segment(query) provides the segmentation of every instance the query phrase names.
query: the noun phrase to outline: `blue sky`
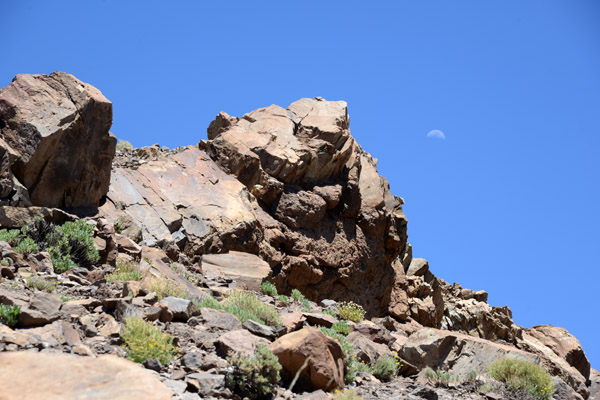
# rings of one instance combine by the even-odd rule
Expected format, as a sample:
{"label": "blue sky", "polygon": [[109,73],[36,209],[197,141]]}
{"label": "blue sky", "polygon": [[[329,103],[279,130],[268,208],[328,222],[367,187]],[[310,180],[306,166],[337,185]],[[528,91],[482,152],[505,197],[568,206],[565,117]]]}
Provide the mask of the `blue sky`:
{"label": "blue sky", "polygon": [[[469,288],[488,290],[490,305],[510,305],[517,323],[526,327],[538,324],[563,326],[580,339],[593,366],[600,368],[599,279],[600,109],[600,3],[593,1],[372,1],[237,2],[153,1],[1,1],[0,5],[2,48],[0,52],[0,86],[6,86],[16,73],[48,73],[62,69],[99,88],[114,104],[114,134],[139,146],[157,143],[171,147],[193,144],[206,137],[206,127],[220,110],[237,116],[269,104],[285,106],[299,98],[316,96],[348,102],[353,136],[379,161],[379,172],[389,179],[393,193],[404,198],[414,256],[427,258],[436,275]],[[447,139],[427,138],[427,133],[437,128]]]}

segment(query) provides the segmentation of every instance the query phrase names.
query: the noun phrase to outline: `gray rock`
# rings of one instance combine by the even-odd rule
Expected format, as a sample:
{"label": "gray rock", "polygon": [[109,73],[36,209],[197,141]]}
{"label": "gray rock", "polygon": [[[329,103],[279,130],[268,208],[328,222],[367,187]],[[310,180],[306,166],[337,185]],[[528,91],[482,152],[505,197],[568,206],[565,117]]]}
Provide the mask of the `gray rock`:
{"label": "gray rock", "polygon": [[201,354],[197,352],[191,352],[184,354],[184,355],[181,360],[182,365],[187,369],[194,370],[200,370],[203,364],[203,359],[202,354]]}
{"label": "gray rock", "polygon": [[176,297],[168,297],[161,300],[158,304],[158,306],[167,311],[164,316],[171,314],[172,318],[167,321],[168,317],[163,318],[163,313],[161,313],[161,321],[166,322],[170,322],[170,320],[182,322],[185,322],[191,317],[200,311],[198,309],[193,302],[189,300]]}
{"label": "gray rock", "polygon": [[36,292],[32,297],[27,307],[22,308],[19,317],[19,322],[20,326],[25,327],[38,326],[50,323],[60,318],[60,308],[62,305],[62,300],[58,296],[51,294]]}
{"label": "gray rock", "polygon": [[205,372],[197,372],[199,373],[194,373],[187,376],[186,379],[188,386],[193,386],[197,391],[200,396],[207,396],[216,394],[219,391],[223,389],[224,385],[224,375],[218,375]]}
{"label": "gray rock", "polygon": [[287,332],[286,331],[286,328],[282,326],[274,327],[267,326],[256,322],[252,320],[248,320],[243,323],[243,327],[252,333],[258,336],[273,340]]}
{"label": "gray rock", "polygon": [[335,308],[337,307],[337,303],[335,300],[325,299],[320,302],[320,305],[325,308]]}
{"label": "gray rock", "polygon": [[159,372],[160,372],[163,367],[161,363],[158,359],[149,359],[144,361],[143,366],[147,369],[153,370]]}
{"label": "gray rock", "polygon": [[406,275],[419,276],[423,276],[429,269],[428,261],[424,259],[420,258],[413,258],[410,264],[407,269],[406,274]]}
{"label": "gray rock", "polygon": [[226,312],[221,310],[217,310],[208,308],[200,308],[201,317],[204,322],[203,326],[210,330],[216,330],[231,331],[242,328],[242,324],[239,319],[232,314]]}

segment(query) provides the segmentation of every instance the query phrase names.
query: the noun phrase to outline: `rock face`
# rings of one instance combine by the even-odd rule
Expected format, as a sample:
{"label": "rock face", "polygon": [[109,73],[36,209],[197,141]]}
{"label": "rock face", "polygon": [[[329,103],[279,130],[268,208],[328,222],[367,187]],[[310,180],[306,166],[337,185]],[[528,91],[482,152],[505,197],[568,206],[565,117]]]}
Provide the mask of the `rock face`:
{"label": "rock face", "polygon": [[579,371],[586,380],[590,377],[591,366],[578,340],[569,333],[566,329],[549,325],[540,325],[527,330],[526,332],[540,341],[547,347],[551,349],[556,355],[565,360],[572,366]]}
{"label": "rock face", "polygon": [[375,160],[361,149],[350,134],[346,102],[328,102],[320,98],[298,100],[285,109],[274,105],[256,110],[237,119],[221,112],[208,128],[208,141],[199,144],[221,168],[238,178],[255,197],[259,205],[272,217],[263,225],[264,237],[260,255],[270,263],[275,272],[274,281],[281,290],[287,291],[297,287],[313,300],[332,299],[354,299],[371,312],[388,308],[395,272],[391,265],[392,261],[404,252],[407,245],[406,220],[402,211],[402,200],[390,194],[387,181],[378,175]]}
{"label": "rock face", "polygon": [[[263,280],[272,271],[272,280],[284,294],[296,287],[315,302],[324,299],[355,300],[371,313],[380,313],[397,306],[392,290],[397,272],[391,263],[408,249],[405,217],[402,211],[403,200],[390,194],[387,181],[378,175],[375,160],[361,149],[350,134],[346,102],[330,102],[317,98],[299,100],[286,109],[276,106],[259,109],[237,119],[221,112],[208,128],[208,141],[201,142],[198,148],[189,147],[165,153],[154,146],[131,154],[132,159],[143,153],[143,160],[136,162],[117,160],[106,202],[99,212],[111,222],[126,222],[126,233],[142,232],[144,244],[151,246],[175,244],[194,263],[203,255],[236,251],[256,254],[268,263],[269,273],[259,272]],[[227,274],[244,276],[243,270],[234,268]],[[211,265],[210,256],[204,258]]]}
{"label": "rock face", "polygon": [[27,206],[31,204],[50,207],[96,207],[108,190],[112,160],[115,152],[116,138],[108,132],[112,123],[112,105],[96,88],[80,81],[71,75],[61,72],[56,72],[50,75],[18,75],[11,84],[0,90],[0,198],[10,205]]}
{"label": "rock face", "polygon": [[0,352],[0,391],[3,399],[76,399],[93,399],[98,400],[144,398],[171,400],[172,392],[159,379],[134,363],[115,356],[104,356],[97,359],[72,355],[29,352]]}

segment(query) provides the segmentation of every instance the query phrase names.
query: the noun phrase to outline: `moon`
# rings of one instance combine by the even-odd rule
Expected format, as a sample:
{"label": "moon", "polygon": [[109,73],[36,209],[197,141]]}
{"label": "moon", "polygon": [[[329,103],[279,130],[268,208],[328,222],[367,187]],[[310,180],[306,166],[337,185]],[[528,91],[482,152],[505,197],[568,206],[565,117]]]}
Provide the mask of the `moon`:
{"label": "moon", "polygon": [[426,136],[429,138],[444,140],[446,139],[445,135],[441,130],[435,129],[430,131],[429,131]]}

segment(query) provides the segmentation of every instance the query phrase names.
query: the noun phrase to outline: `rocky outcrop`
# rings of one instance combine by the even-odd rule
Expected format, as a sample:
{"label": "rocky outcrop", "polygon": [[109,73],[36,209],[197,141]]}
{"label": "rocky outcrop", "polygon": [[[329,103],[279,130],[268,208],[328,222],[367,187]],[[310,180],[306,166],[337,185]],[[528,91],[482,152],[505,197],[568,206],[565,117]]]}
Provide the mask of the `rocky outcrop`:
{"label": "rocky outcrop", "polygon": [[583,377],[587,380],[590,376],[591,365],[584,352],[579,341],[566,330],[566,329],[549,325],[538,325],[526,330],[527,333],[541,342],[547,347],[551,349],[556,355],[563,359],[580,372]]}
{"label": "rocky outcrop", "polygon": [[221,112],[208,128],[208,141],[199,144],[226,172],[237,177],[255,197],[260,205],[272,218],[264,227],[264,243],[259,254],[268,261],[275,271],[273,281],[285,292],[297,287],[315,301],[329,297],[335,299],[352,299],[362,304],[368,311],[375,312],[389,307],[391,287],[396,275],[390,263],[405,251],[406,243],[406,219],[402,211],[402,200],[390,194],[387,181],[378,175],[375,160],[361,149],[350,134],[346,102],[328,102],[320,98],[298,100],[285,109],[276,105],[256,110],[237,119]]}
{"label": "rocky outcrop", "polygon": [[222,112],[208,129],[209,140],[200,143],[200,149],[190,147],[167,152],[153,146],[143,153],[130,151],[129,160],[144,155],[137,163],[118,156],[106,202],[99,211],[108,221],[125,226],[124,233],[130,235],[140,231],[145,245],[167,247],[174,242],[191,263],[199,261],[201,255],[238,251],[256,254],[268,263],[273,275],[272,280],[285,293],[296,287],[313,300],[328,298],[357,301],[372,313],[382,313],[388,308],[399,308],[391,290],[397,274],[391,263],[407,249],[406,219],[402,211],[402,200],[390,194],[386,180],[378,175],[375,160],[361,149],[349,133],[347,107],[344,102],[330,102],[318,98],[298,100],[286,109],[276,106],[259,109],[237,119]]}
{"label": "rocky outcrop", "polygon": [[0,90],[0,197],[4,204],[22,206],[36,205],[51,207],[96,207],[108,190],[112,160],[115,152],[116,138],[108,132],[112,123],[112,104],[95,88],[66,73],[56,72],[49,75],[17,75],[11,84]]}
{"label": "rocky outcrop", "polygon": [[480,373],[485,373],[487,365],[504,358],[513,358],[539,364],[540,360],[538,356],[517,349],[511,346],[495,343],[468,335],[456,332],[445,331],[432,328],[424,328],[409,337],[399,354],[404,359],[420,369],[427,367],[437,370],[442,370],[465,379],[471,370]]}

